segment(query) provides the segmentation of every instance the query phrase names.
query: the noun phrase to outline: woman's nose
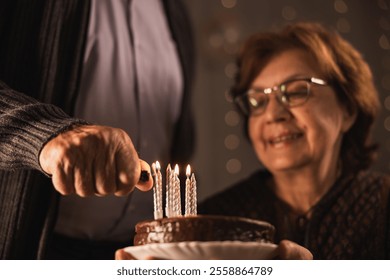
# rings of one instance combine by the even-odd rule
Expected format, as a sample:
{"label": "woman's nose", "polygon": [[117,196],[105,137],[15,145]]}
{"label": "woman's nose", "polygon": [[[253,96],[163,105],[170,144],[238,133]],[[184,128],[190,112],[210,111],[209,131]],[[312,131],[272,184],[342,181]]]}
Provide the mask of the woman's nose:
{"label": "woman's nose", "polygon": [[276,95],[270,95],[269,97],[269,101],[264,113],[264,117],[266,118],[266,122],[269,123],[285,121],[290,119],[291,117],[291,113],[288,107],[283,104],[277,97]]}

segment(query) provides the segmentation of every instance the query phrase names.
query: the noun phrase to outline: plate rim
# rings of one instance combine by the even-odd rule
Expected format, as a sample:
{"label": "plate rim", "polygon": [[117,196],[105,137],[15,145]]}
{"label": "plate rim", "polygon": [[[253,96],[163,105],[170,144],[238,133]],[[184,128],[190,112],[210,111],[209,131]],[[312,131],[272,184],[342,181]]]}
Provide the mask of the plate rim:
{"label": "plate rim", "polygon": [[[148,255],[140,251],[155,249],[172,249],[177,248],[182,249],[187,246],[197,246],[201,249],[205,249],[205,247],[209,246],[213,249],[222,249],[231,250],[236,249],[243,250],[244,253],[247,250],[254,250],[252,246],[256,246],[260,251],[260,247],[266,248],[269,252],[270,258],[276,257],[276,252],[277,246],[275,243],[267,242],[245,241],[181,241],[183,242],[160,243],[154,243],[142,245],[134,246],[129,246],[124,248],[125,252],[132,254],[135,257],[139,256],[148,257],[162,257],[160,256],[154,256]],[[188,259],[196,260],[207,259],[212,259],[210,258],[203,258],[194,257],[192,254]],[[225,258],[228,259],[251,259],[249,258]],[[169,255],[164,253],[161,255]],[[221,259],[224,259],[221,254]]]}

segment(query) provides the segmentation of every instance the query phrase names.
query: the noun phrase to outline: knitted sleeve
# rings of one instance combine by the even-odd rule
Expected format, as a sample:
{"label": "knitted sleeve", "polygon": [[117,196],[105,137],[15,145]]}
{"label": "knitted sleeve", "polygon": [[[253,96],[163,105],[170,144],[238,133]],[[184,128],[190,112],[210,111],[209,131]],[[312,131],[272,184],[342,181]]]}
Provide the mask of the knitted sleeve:
{"label": "knitted sleeve", "polygon": [[59,108],[53,105],[41,103],[23,94],[10,89],[7,85],[0,81],[0,169],[6,170],[29,169],[35,169],[42,170],[39,164],[39,154],[41,149],[45,143],[55,136],[76,124],[87,124],[83,120],[72,118],[67,115]]}

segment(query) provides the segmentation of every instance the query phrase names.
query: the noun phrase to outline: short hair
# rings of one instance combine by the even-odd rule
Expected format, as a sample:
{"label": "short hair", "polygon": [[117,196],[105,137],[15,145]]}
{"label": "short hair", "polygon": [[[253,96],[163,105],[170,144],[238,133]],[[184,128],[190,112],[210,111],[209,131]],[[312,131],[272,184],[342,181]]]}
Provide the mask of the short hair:
{"label": "short hair", "polygon": [[[380,105],[377,91],[374,84],[371,69],[358,51],[335,31],[327,28],[318,23],[310,22],[301,22],[293,24],[289,24],[279,31],[272,31],[256,33],[248,38],[239,52],[237,59],[237,71],[231,91],[233,98],[246,92],[258,74],[274,56],[286,50],[297,48],[302,49],[312,55],[316,60],[326,80],[333,88],[341,105],[350,113],[356,113],[356,119],[353,125],[345,134],[342,141],[340,156],[344,171],[355,171],[368,168],[372,163],[376,155],[377,145],[372,142],[372,126],[379,112]],[[244,115],[246,136],[248,136],[248,117]]]}

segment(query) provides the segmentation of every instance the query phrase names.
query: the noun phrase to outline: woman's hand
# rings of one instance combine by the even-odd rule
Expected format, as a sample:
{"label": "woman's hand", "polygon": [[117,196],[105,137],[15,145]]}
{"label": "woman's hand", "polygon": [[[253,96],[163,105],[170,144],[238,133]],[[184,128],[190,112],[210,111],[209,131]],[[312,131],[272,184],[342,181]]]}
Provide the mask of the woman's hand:
{"label": "woman's hand", "polygon": [[130,254],[124,251],[124,249],[118,249],[115,253],[115,260],[136,260],[136,258],[135,258]]}
{"label": "woman's hand", "polygon": [[[115,253],[115,260],[137,260],[134,256],[129,253],[125,252],[124,249],[118,249]],[[162,260],[149,256],[151,257],[146,257],[145,260]]]}
{"label": "woman's hand", "polygon": [[298,244],[288,240],[283,240],[279,243],[278,248],[278,259],[289,260],[312,260],[313,256],[311,252],[307,249],[306,248],[299,245]]}
{"label": "woman's hand", "polygon": [[110,194],[114,194],[119,196],[126,195],[132,191],[136,187],[143,191],[149,190],[153,183],[150,175],[148,181],[140,181],[141,170],[145,170],[150,173],[150,166],[145,162],[139,159],[138,155],[129,136],[123,130],[110,127],[90,125],[78,126],[57,136],[44,145],[39,158],[40,164],[43,170],[52,176],[53,185],[57,191],[64,195],[68,195],[74,193],[82,197],[94,195],[102,196]]}

